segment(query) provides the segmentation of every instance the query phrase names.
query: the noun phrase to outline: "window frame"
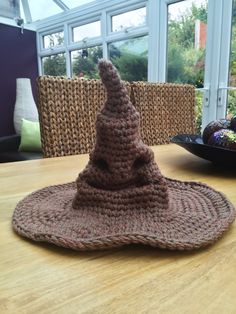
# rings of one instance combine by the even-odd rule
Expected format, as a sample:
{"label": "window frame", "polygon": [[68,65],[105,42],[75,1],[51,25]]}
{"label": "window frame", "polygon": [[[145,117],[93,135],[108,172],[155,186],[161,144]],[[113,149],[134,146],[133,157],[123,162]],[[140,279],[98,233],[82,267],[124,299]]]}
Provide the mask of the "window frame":
{"label": "window frame", "polygon": [[[141,36],[148,35],[148,82],[166,82],[167,50],[168,12],[168,5],[186,0],[101,0],[86,4],[53,17],[42,20],[35,24],[37,31],[37,43],[39,74],[42,75],[42,67],[41,58],[56,53],[65,53],[66,59],[67,76],[71,77],[72,73],[70,55],[72,50],[79,50],[83,48],[83,41],[77,42],[72,42],[72,27],[83,25],[96,20],[100,17],[101,25],[101,36],[87,39],[86,43],[86,47],[102,45],[103,49],[103,57],[108,59],[108,44],[118,41]],[[203,127],[212,120],[224,118],[226,110],[229,68],[231,37],[232,5],[232,0],[208,0],[207,42],[206,47],[205,66],[204,87],[200,90],[203,94]],[[111,16],[128,12],[146,6],[146,26],[134,27],[129,28],[125,31],[111,32]],[[42,35],[64,29],[64,45],[53,47],[55,49],[42,49]]]}
{"label": "window frame", "polygon": [[[204,79],[204,87],[197,90],[203,93],[202,116],[202,130],[210,121],[225,118],[227,102],[227,90],[229,74],[230,51],[231,41],[232,8],[233,0],[223,1],[225,0],[208,0],[207,34]],[[162,13],[167,19],[168,5],[180,2],[185,0],[160,0],[162,4]],[[167,52],[167,29],[162,32],[164,33],[162,53],[160,56],[164,56],[160,62],[164,62],[167,66],[166,58]],[[164,81],[166,81],[166,72],[162,73],[164,77]],[[168,21],[166,23],[167,26]]]}
{"label": "window frame", "polygon": [[44,47],[44,37],[47,36],[61,32],[63,32],[64,40],[65,42],[65,36],[64,29],[63,27],[59,27],[59,28],[52,29],[49,31],[42,32],[40,38],[40,49],[43,51],[49,50],[50,51],[55,50],[53,49],[59,47],[64,46],[63,44],[54,46],[47,48]]}
{"label": "window frame", "polygon": [[[72,9],[70,13],[66,11],[63,18],[49,18],[44,21],[39,21],[38,25],[37,36],[38,66],[40,76],[43,72],[42,67],[42,58],[53,54],[62,53],[66,53],[66,60],[67,76],[72,77],[72,71],[71,52],[77,50],[83,49],[85,45],[88,48],[99,45],[102,45],[103,49],[103,57],[108,58],[108,44],[117,41],[148,35],[148,26],[132,27],[126,32],[109,32],[109,19],[114,15],[131,11],[142,7],[146,7],[146,24],[148,24],[148,0],[130,0],[128,4],[126,0],[101,0],[100,3],[90,3],[87,5],[82,6],[84,10],[79,10],[78,8]],[[72,33],[74,27],[85,25],[100,20],[101,26],[101,36],[91,37],[87,39],[85,44],[83,41],[74,42],[72,41],[73,37]],[[43,36],[50,34],[59,29],[64,31],[64,45],[56,46],[51,49],[42,49],[43,45]],[[111,1],[115,2],[111,10]]]}
{"label": "window frame", "polygon": [[[107,17],[108,31],[108,35],[111,35],[115,33],[124,33],[126,29],[131,29],[142,28],[148,26],[147,11],[147,1],[142,1],[138,3],[137,4],[130,7],[129,6],[115,10],[113,10],[107,11]],[[125,30],[116,31],[112,31],[112,17],[118,15],[134,11],[135,10],[140,9],[142,8],[146,8],[146,24],[141,26],[127,27],[123,29]]]}
{"label": "window frame", "polygon": [[73,23],[68,24],[69,30],[69,45],[74,45],[74,44],[83,42],[83,39],[78,41],[73,41],[73,29],[77,27],[79,27],[99,21],[100,23],[100,33],[101,35],[92,37],[88,37],[88,39],[89,41],[94,39],[97,40],[101,40],[102,35],[101,19],[101,15],[96,15],[98,16],[91,17],[88,19],[83,20],[78,22],[79,21],[77,21]]}

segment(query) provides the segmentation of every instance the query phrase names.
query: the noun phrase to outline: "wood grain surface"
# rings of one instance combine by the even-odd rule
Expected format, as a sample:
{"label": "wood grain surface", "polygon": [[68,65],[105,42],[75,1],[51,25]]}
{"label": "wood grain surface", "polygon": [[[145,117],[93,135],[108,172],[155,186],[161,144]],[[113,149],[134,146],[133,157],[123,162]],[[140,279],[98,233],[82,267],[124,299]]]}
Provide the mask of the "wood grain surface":
{"label": "wood grain surface", "polygon": [[[42,244],[23,239],[13,232],[11,225],[11,217],[17,202],[32,191],[51,185],[73,181],[88,162],[88,155],[71,156],[30,161],[0,164],[0,314],[42,313],[126,313],[130,314],[143,313],[206,313],[223,314],[236,313],[236,236],[235,223],[217,243],[207,248],[191,252],[174,252],[138,245],[133,245],[111,250],[92,252],[76,252],[47,244]],[[215,167],[210,163],[192,155],[174,144],[153,147],[158,165],[165,176],[183,180],[201,181],[206,183],[225,194],[236,207],[236,171],[231,169],[226,170]]]}

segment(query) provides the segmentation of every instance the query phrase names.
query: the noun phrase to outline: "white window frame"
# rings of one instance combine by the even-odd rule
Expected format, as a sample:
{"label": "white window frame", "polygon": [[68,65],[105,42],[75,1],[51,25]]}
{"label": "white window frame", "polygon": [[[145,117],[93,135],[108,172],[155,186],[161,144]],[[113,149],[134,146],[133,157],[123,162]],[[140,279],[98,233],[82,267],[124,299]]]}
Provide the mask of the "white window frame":
{"label": "white window frame", "polygon": [[203,119],[202,124],[204,128],[209,122],[213,120],[225,118],[227,101],[227,90],[229,75],[230,49],[231,43],[231,34],[232,12],[232,0],[208,0],[208,18],[207,35],[209,40],[207,40],[206,53],[204,85],[205,92],[203,106]]}
{"label": "white window frame", "polygon": [[[232,0],[208,0],[207,36],[205,63],[204,88],[196,89],[203,93],[203,103],[202,128],[204,128],[207,124],[213,120],[225,118],[227,102],[227,90],[232,88],[228,88],[229,66],[230,56],[231,34],[232,12]],[[150,22],[155,25],[150,26],[150,34],[155,27],[158,35],[154,41],[150,36],[149,44],[150,54],[149,79],[152,81],[166,82],[167,53],[168,9],[168,5],[184,1],[185,0],[162,0],[158,1],[150,0],[150,14],[154,14],[153,12],[158,11],[160,17],[159,22],[151,17]],[[158,51],[159,59],[153,60],[152,51]],[[158,69],[158,74],[154,69]]]}
{"label": "white window frame", "polygon": [[[66,53],[67,76],[71,76],[71,68],[70,55],[71,51],[83,49],[84,41],[76,42],[72,42],[72,27],[83,25],[94,21],[100,19],[101,23],[101,37],[88,38],[86,42],[86,47],[90,47],[98,45],[102,45],[104,58],[108,58],[108,44],[113,42],[141,36],[148,35],[148,81],[153,82],[166,82],[167,58],[167,52],[168,10],[168,5],[186,0],[100,0],[82,6],[50,18],[35,23],[37,31],[37,43],[39,66],[39,74],[42,75],[42,69],[41,58],[56,53]],[[204,87],[198,90],[203,93],[203,115],[202,126],[204,127],[208,123],[213,120],[225,117],[227,98],[228,83],[231,36],[232,6],[232,0],[208,0],[207,42],[206,47]],[[145,26],[129,28],[123,31],[111,32],[111,20],[112,16],[134,10],[146,6],[147,17]],[[59,29],[64,31],[64,45],[53,47],[55,49],[42,49],[42,36],[50,32]]]}
{"label": "white window frame", "polygon": [[[71,51],[80,50],[86,45],[87,48],[99,45],[102,45],[103,49],[103,58],[108,58],[108,44],[114,42],[142,36],[149,34],[147,25],[138,27],[131,27],[126,30],[119,32],[109,32],[109,21],[113,15],[123,13],[134,10],[138,8],[147,6],[147,0],[143,1],[137,0],[129,0],[128,5],[126,0],[103,0],[94,4],[93,2],[83,6],[83,10],[75,8],[63,15],[63,19],[58,17],[59,18],[49,18],[38,22],[37,31],[37,46],[38,54],[39,74],[42,75],[42,57],[48,56],[59,53],[65,53],[66,55],[67,76],[71,77],[72,73],[71,62],[70,57]],[[72,40],[72,28],[88,24],[98,20],[100,20],[101,24],[101,36],[86,39],[86,43],[82,41],[74,42]],[[62,29],[62,26],[64,31],[64,45],[57,46],[52,49],[42,49],[42,36],[53,33],[55,29]],[[115,5],[110,5],[112,1]]]}
{"label": "white window frame", "polygon": [[[72,45],[74,44],[83,42],[83,39],[79,41],[73,41],[73,28],[79,27],[95,22],[99,21],[100,23],[100,31],[102,31],[101,23],[102,25],[101,19],[101,15],[97,15],[93,17],[88,18],[90,19],[83,20],[78,22],[79,21],[72,23],[68,24],[69,28],[69,44]],[[97,40],[98,38],[101,42],[101,39],[102,32],[100,32],[101,34],[100,36],[95,36],[87,39],[93,40],[91,39],[93,39]]]}
{"label": "white window frame", "polygon": [[167,9],[167,1],[163,0],[155,1],[157,0],[148,0],[148,21],[149,29],[148,64],[148,81],[153,82],[165,82],[166,78],[167,42],[167,24],[168,20]]}
{"label": "white window frame", "polygon": [[[112,8],[110,12],[108,10],[107,12],[107,16],[108,34],[110,35],[116,33],[123,33],[130,27],[124,28],[124,30],[118,31],[112,31],[112,17],[118,15],[125,13],[127,13],[138,9],[145,8],[146,8],[146,14],[147,12],[147,1],[139,1],[136,5],[130,6],[132,7],[126,6],[124,7],[114,11]],[[146,17],[146,24],[142,26],[138,26],[132,27],[132,29],[141,28],[147,26],[148,22],[147,15]]]}
{"label": "white window frame", "polygon": [[55,49],[53,48],[64,46],[63,44],[59,45],[56,45],[48,48],[44,48],[44,44],[43,37],[49,35],[55,34],[56,33],[63,32],[64,36],[64,42],[65,40],[65,34],[63,26],[62,27],[54,29],[51,29],[49,33],[49,31],[43,32],[41,33],[40,40],[40,50],[42,51],[46,51],[48,50],[49,52],[53,50]]}

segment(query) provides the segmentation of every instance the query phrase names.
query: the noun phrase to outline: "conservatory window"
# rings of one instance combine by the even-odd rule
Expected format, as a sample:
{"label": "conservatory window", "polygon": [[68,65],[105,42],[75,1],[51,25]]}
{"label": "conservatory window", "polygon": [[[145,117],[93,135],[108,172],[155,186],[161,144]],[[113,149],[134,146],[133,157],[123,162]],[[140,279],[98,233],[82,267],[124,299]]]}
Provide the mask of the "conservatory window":
{"label": "conservatory window", "polygon": [[147,65],[148,61],[147,57],[148,53],[148,36],[143,36],[141,37],[128,39],[115,42],[109,44],[109,56],[111,60],[119,70],[122,79],[129,81],[147,81]]}
{"label": "conservatory window", "polygon": [[137,9],[123,13],[117,15],[113,15],[111,18],[111,26],[112,32],[122,31],[123,30],[130,27],[137,27],[146,25],[146,7],[142,7],[142,8]]}
{"label": "conservatory window", "polygon": [[70,8],[70,9],[73,8],[80,6],[84,4],[86,4],[95,0],[78,0],[80,1],[76,0],[63,0],[63,2],[66,6]]}
{"label": "conservatory window", "polygon": [[55,2],[46,0],[37,1],[33,0],[28,0],[28,2],[30,10],[32,20],[35,21],[40,20],[59,13],[63,12],[63,11]]}
{"label": "conservatory window", "polygon": [[66,74],[66,61],[65,54],[63,53],[58,53],[60,54],[56,54],[45,57],[42,58],[43,72],[44,75],[63,76],[67,75]]}
{"label": "conservatory window", "polygon": [[[236,115],[236,16],[234,13],[232,16],[232,21],[231,42],[230,60],[229,79],[229,83],[228,81],[229,86],[228,89],[229,89],[228,93],[227,104],[226,115],[230,118]],[[234,0],[233,3],[233,12],[236,12],[236,0]]]}
{"label": "conservatory window", "polygon": [[167,82],[192,84],[197,88],[196,93],[196,124],[198,133],[200,133],[202,125],[203,92],[201,90],[204,86],[205,58],[207,34],[207,0],[186,0],[168,5],[168,21],[167,50]]}
{"label": "conservatory window", "polygon": [[62,31],[54,33],[50,34],[48,34],[43,36],[43,48],[46,49],[50,48],[64,44],[64,32]]}
{"label": "conservatory window", "polygon": [[98,78],[97,67],[98,59],[103,57],[102,56],[102,46],[96,46],[73,51],[71,53],[72,75],[75,76],[91,79],[89,78]]}
{"label": "conservatory window", "polygon": [[2,1],[1,6],[1,17],[4,17],[14,19],[14,17],[19,16],[20,16],[20,3],[17,1],[8,1],[4,0],[6,1]]}
{"label": "conservatory window", "polygon": [[84,39],[101,36],[101,24],[100,20],[94,22],[82,25],[75,27],[72,28],[72,37],[73,37],[72,41],[75,42],[81,41]]}
{"label": "conservatory window", "polygon": [[207,15],[207,2],[204,0],[201,1],[188,0],[168,5],[168,31],[167,78],[167,82],[194,84],[198,89],[204,86],[204,71],[205,61],[206,39]]}
{"label": "conservatory window", "polygon": [[[79,9],[75,8],[69,13],[65,8],[65,16],[59,14],[54,20],[50,18],[44,21],[38,21],[38,36],[39,70],[41,74],[76,76],[83,76],[87,78],[96,78],[95,64],[99,57],[110,58],[120,71],[123,80],[147,80],[154,82],[188,83],[196,86],[196,102],[197,124],[199,130],[212,120],[225,117],[226,113],[230,115],[236,114],[236,79],[235,34],[236,24],[233,13],[231,38],[231,13],[236,11],[236,1],[212,0],[136,0],[129,1],[121,0],[95,1],[95,2]],[[68,8],[75,7],[78,2],[66,0],[65,4]]]}

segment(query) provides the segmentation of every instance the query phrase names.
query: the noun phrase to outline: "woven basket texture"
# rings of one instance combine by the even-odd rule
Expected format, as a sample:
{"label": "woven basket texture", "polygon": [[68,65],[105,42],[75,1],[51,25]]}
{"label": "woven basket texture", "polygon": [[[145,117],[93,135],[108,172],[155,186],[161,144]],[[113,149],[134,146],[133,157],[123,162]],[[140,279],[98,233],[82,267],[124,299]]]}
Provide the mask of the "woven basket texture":
{"label": "woven basket texture", "polygon": [[[44,157],[54,157],[78,154],[88,153],[92,150],[95,140],[95,125],[97,113],[105,102],[106,98],[106,92],[100,80],[86,80],[78,78],[71,78],[48,76],[42,76],[37,79],[38,93],[38,105],[40,124],[42,145]],[[125,84],[132,103],[136,107],[140,114],[140,124],[141,136],[145,144],[150,145],[155,145],[169,143],[171,137],[180,133],[195,133],[195,94],[194,87],[190,85],[173,84],[167,83],[127,82]]]}

